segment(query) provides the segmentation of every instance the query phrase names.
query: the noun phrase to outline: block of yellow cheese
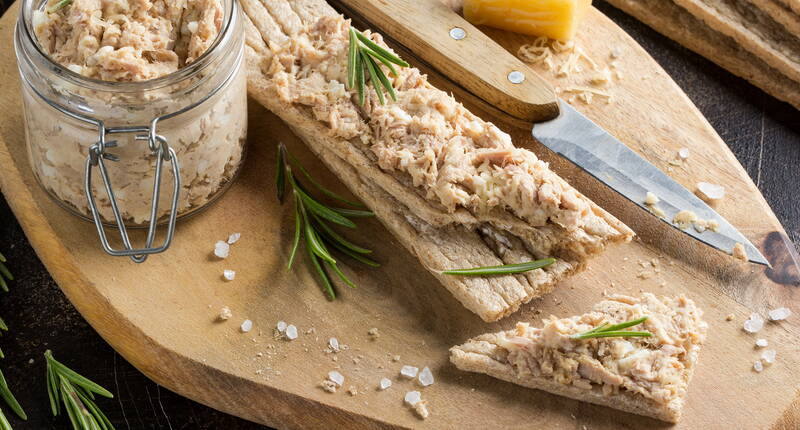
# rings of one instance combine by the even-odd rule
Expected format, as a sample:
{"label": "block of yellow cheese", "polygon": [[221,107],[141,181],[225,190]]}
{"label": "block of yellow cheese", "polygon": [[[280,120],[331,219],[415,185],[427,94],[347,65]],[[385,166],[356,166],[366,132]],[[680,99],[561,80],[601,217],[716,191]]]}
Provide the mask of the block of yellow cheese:
{"label": "block of yellow cheese", "polygon": [[464,0],[463,7],[464,17],[474,25],[485,25],[514,32],[537,36],[543,36],[563,41],[571,39],[575,34],[579,24],[591,4],[591,0]]}

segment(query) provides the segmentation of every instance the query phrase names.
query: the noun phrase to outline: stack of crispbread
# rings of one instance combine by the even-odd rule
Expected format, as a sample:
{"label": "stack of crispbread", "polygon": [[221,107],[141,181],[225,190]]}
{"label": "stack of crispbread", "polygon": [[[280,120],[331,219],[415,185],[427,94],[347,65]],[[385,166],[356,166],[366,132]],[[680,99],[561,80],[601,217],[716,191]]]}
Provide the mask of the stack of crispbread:
{"label": "stack of crispbread", "polygon": [[775,97],[800,108],[800,1],[796,0],[607,0],[613,5],[632,15],[665,35],[711,60],[735,74],[746,79]]}

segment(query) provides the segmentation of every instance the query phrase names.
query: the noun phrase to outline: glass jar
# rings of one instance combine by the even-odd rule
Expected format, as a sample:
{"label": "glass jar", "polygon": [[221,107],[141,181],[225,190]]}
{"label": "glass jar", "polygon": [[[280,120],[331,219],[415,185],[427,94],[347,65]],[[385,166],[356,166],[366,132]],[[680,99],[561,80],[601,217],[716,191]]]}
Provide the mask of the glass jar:
{"label": "glass jar", "polygon": [[[15,45],[21,77],[27,147],[31,166],[39,182],[56,201],[74,213],[94,220],[106,251],[114,255],[126,255],[141,263],[150,254],[165,251],[172,237],[176,218],[190,215],[212,203],[227,189],[237,174],[243,161],[247,123],[246,74],[244,64],[244,30],[241,13],[236,0],[222,0],[225,12],[219,33],[212,45],[197,60],[174,72],[155,79],[133,82],[102,81],[81,75],[53,61],[41,48],[33,29],[34,11],[44,8],[47,0],[23,0],[15,35]],[[149,233],[145,248],[132,249],[125,226],[148,226]],[[103,223],[112,223],[119,228],[125,250],[113,250],[105,235]],[[153,247],[156,223],[167,223],[168,229],[164,245]]]}

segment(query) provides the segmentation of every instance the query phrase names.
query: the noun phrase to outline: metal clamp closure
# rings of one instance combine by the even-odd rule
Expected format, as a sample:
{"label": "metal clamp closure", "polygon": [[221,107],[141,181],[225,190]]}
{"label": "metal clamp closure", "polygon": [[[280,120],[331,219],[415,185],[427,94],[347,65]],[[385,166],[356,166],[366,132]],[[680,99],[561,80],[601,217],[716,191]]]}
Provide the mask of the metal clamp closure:
{"label": "metal clamp closure", "polygon": [[[106,128],[102,120],[96,123],[99,130],[99,139],[90,149],[85,165],[85,174],[84,187],[93,219],[104,250],[112,256],[128,256],[136,263],[143,263],[150,254],[161,253],[169,247],[174,235],[180,188],[180,169],[175,151],[169,146],[166,138],[157,134],[156,129],[160,117],[154,119],[149,126],[133,126]],[[119,157],[105,151],[118,145],[116,140],[106,141],[106,135],[136,133],[135,141],[147,141],[149,149],[155,157],[155,171],[147,238],[144,248],[134,249],[132,245],[114,193],[105,163],[106,160],[114,162],[119,161]],[[93,167],[98,167],[108,197],[118,230],[125,249],[119,250],[113,249],[107,238],[92,190]],[[160,194],[162,169],[164,162],[170,162],[173,178],[173,192],[167,227],[166,237],[161,245],[157,247],[153,246],[158,219],[157,219]]]}

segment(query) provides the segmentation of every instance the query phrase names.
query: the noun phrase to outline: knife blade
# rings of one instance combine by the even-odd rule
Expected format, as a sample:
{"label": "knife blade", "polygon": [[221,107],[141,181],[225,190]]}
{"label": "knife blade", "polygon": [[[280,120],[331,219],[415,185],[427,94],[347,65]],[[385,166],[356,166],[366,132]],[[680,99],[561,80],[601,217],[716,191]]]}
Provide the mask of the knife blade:
{"label": "knife blade", "polygon": [[[560,114],[555,119],[535,124],[532,130],[533,137],[551,150],[566,158],[618,193],[643,209],[650,211],[645,202],[648,191],[654,193],[660,200],[657,205],[665,214],[662,221],[706,244],[730,254],[736,243],[742,243],[750,262],[769,266],[769,262],[753,244],[727,221],[702,200],[654,166],[563,100],[559,100]],[[693,211],[700,219],[715,220],[720,226],[714,231],[707,229],[701,232],[691,226],[681,229],[672,222],[676,214],[683,210]]]}

